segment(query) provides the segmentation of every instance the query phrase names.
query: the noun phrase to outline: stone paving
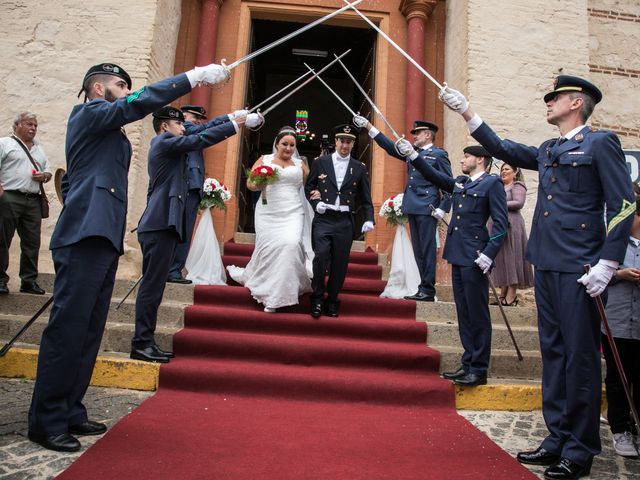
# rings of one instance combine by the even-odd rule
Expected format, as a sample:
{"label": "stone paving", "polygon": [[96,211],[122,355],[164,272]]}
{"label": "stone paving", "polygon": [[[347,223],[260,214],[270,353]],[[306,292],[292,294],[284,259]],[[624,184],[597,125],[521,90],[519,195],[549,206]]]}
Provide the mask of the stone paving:
{"label": "stone paving", "polygon": [[[2,403],[0,414],[0,479],[23,480],[43,480],[50,479],[70,465],[80,454],[96,441],[99,437],[81,437],[82,451],[72,454],[63,454],[46,450],[26,439],[27,424],[26,419],[33,386],[33,381],[0,378],[0,396]],[[529,412],[461,411],[460,413],[509,453],[535,448],[547,433],[540,411]],[[153,393],[128,390],[90,387],[85,398],[92,419],[102,421],[111,427]],[[603,453],[595,458],[590,478],[600,480],[625,480],[640,479],[640,459],[625,459],[613,453],[611,435],[606,425],[602,425],[601,432],[603,443]],[[532,471],[541,478],[544,467],[531,467]]]}

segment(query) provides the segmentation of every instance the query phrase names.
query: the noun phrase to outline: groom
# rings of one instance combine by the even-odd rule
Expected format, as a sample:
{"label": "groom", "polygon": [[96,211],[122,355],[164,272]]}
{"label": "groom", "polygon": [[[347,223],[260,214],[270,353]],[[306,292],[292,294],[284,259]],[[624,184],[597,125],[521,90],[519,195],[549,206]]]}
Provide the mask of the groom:
{"label": "groom", "polygon": [[[311,304],[311,314],[315,319],[321,316],[324,304],[325,314],[332,317],[338,317],[339,304],[338,294],[342,287],[347,270],[349,255],[353,239],[354,220],[353,213],[360,205],[363,209],[365,220],[361,230],[364,234],[374,229],[374,220],[368,173],[364,164],[351,156],[356,137],[356,126],[345,124],[335,128],[335,150],[333,154],[320,156],[313,162],[305,187],[305,193],[316,213],[312,225],[312,242],[314,253]],[[329,269],[329,278],[325,288],[325,274]],[[328,294],[324,300],[325,289]]]}

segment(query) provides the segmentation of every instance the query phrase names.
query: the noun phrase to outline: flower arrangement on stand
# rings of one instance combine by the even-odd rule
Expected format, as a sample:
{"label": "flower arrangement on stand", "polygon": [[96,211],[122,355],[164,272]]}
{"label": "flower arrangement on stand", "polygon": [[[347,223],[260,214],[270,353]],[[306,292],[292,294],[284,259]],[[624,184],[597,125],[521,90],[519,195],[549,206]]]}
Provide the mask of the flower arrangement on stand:
{"label": "flower arrangement on stand", "polygon": [[407,223],[408,219],[407,215],[403,213],[401,208],[404,194],[400,193],[401,194],[394,195],[383,202],[380,209],[379,215],[385,218],[388,225],[393,226],[403,225]]}
{"label": "flower arrangement on stand", "polygon": [[203,197],[200,202],[199,209],[204,210],[208,208],[217,208],[225,211],[227,207],[226,207],[225,203],[229,201],[231,197],[231,193],[224,184],[213,178],[208,178],[204,180],[203,191]]}
{"label": "flower arrangement on stand", "polygon": [[[278,170],[268,165],[263,165],[255,168],[251,171],[247,170],[247,176],[250,182],[258,186],[263,186],[272,184],[278,180],[279,176]],[[267,204],[266,190],[261,191],[261,198],[263,206]]]}

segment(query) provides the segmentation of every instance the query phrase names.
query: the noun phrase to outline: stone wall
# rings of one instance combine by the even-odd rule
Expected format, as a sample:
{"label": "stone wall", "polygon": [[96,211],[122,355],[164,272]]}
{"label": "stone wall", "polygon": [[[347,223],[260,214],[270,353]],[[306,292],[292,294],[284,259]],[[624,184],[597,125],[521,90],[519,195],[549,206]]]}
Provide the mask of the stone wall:
{"label": "stone wall", "polygon": [[[73,105],[82,100],[76,97],[85,73],[91,65],[108,61],[121,65],[132,76],[134,89],[171,74],[181,10],[180,2],[175,0],[140,0],[134,3],[122,0],[114,0],[110,2],[66,0],[47,2],[32,0],[0,0],[2,15],[0,34],[3,39],[3,47],[0,51],[0,83],[5,86],[0,91],[0,135],[10,134],[13,116],[21,110],[31,110],[39,116],[39,131],[36,138],[41,141],[54,169],[65,166],[64,145],[67,119]],[[127,132],[134,148],[130,177],[131,185],[129,202],[128,229],[135,227],[145,203],[147,178],[146,167],[146,153],[152,133],[150,120],[144,120],[127,126]],[[40,270],[47,273],[53,270],[48,243],[61,207],[55,196],[53,184],[49,183],[46,188],[52,207],[51,217],[43,222],[43,228]],[[135,236],[128,234],[126,240],[127,258],[138,256],[139,248]],[[15,279],[17,271],[17,240],[12,247],[11,270]],[[118,275],[137,275],[137,264],[129,268],[124,260]]]}

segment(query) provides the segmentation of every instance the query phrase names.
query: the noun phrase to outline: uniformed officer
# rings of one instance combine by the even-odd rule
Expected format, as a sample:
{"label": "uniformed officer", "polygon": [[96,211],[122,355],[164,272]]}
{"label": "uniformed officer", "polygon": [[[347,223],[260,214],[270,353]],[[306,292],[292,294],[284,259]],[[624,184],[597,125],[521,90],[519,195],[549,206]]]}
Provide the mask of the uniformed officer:
{"label": "uniformed officer", "polygon": [[[436,231],[437,223],[451,208],[450,195],[438,189],[433,183],[426,179],[416,170],[411,162],[407,162],[407,180],[402,203],[402,212],[408,215],[413,251],[421,278],[417,293],[403,297],[408,300],[427,301],[435,301],[436,252]],[[433,145],[438,128],[436,124],[416,119],[411,133],[414,137],[414,146],[420,155],[436,169],[452,177],[451,165],[446,151]],[[378,130],[362,116],[355,116],[353,121],[357,126],[367,128],[372,139],[390,155],[403,161],[406,159],[398,153],[393,142]]]}
{"label": "uniformed officer", "polygon": [[[463,150],[464,156],[461,162],[461,170],[464,175],[454,179],[433,167],[430,161],[414,151],[408,141],[402,140],[398,146],[420,173],[440,189],[452,193],[453,211],[446,238],[443,256],[452,266],[452,282],[461,342],[464,350],[458,371],[443,374],[444,378],[452,379],[457,385],[470,386],[486,384],[490,358],[492,329],[488,301],[489,288],[487,275],[506,235],[508,225],[506,195],[500,178],[486,173],[491,161],[491,155],[481,146],[468,146]],[[486,225],[489,218],[494,221],[490,234]]]}
{"label": "uniformed officer", "polygon": [[123,252],[123,240],[126,224],[128,173],[132,151],[131,145],[122,127],[141,118],[165,104],[189,92],[194,86],[214,84],[230,78],[225,67],[213,64],[174,76],[131,92],[131,77],[120,67],[110,62],[92,66],[85,75],[80,93],[89,101],[74,107],[68,120],[65,152],[67,164],[65,205],[59,217],[50,243],[56,274],[54,286],[54,304],[41,341],[36,381],[29,415],[29,439],[49,449],[61,451],[78,451],[81,443],[72,435],[92,435],[105,433],[106,425],[89,420],[82,400],[88,386],[106,322],[119,257]]}
{"label": "uniformed officer", "polygon": [[[365,165],[351,156],[356,137],[356,127],[348,124],[336,126],[334,130],[336,148],[334,154],[319,156],[312,164],[305,188],[306,194],[316,214],[312,223],[312,244],[314,253],[311,304],[311,315],[316,318],[320,316],[324,307],[327,316],[337,317],[339,312],[338,294],[342,287],[347,270],[349,255],[353,239],[354,220],[353,213],[356,208],[362,207],[365,220],[361,230],[364,234],[374,229],[374,220],[368,173]],[[329,277],[325,288],[325,275],[329,268]],[[325,301],[325,290],[328,296]]]}
{"label": "uniformed officer", "polygon": [[[175,251],[174,260],[167,281],[173,283],[189,284],[191,280],[185,279],[182,274],[189,250],[200,202],[202,198],[205,171],[203,150],[195,150],[187,153],[187,168],[186,172],[187,192],[185,207],[186,216],[185,241],[177,244]],[[242,118],[247,116],[248,110],[238,110],[230,114],[225,114],[208,121],[205,108],[197,105],[183,105],[181,109],[185,120],[183,124],[185,129],[185,135],[191,135],[233,120]]]}
{"label": "uniformed officer", "polygon": [[255,121],[261,118],[257,113],[205,129],[197,133],[185,136],[184,116],[180,109],[166,106],[153,113],[153,126],[157,135],[151,141],[148,157],[149,186],[147,196],[147,205],[138,224],[137,233],[143,256],[142,278],[136,300],[135,334],[132,340],[131,358],[146,361],[167,363],[174,353],[161,350],[155,343],[154,335],[157,319],[157,312],[162,299],[167,277],[173,261],[173,253],[178,242],[186,242],[185,202],[187,191],[187,183],[185,179],[186,153],[201,150],[228,138],[236,133],[239,125],[249,122],[255,126]]}
{"label": "uniformed officer", "polygon": [[[545,95],[547,122],[558,127],[560,138],[545,141],[537,148],[502,139],[471,109],[465,97],[455,90],[447,89],[441,93],[442,100],[453,110],[463,115],[473,137],[493,155],[515,166],[539,171],[539,191],[526,257],[536,267],[535,288],[543,369],[543,411],[549,434],[537,450],[519,453],[517,457],[521,463],[547,465],[544,478],[557,479],[579,478],[589,474],[593,457],[600,452],[599,421],[601,390],[601,367],[599,317],[592,297],[602,294],[619,263],[623,261],[635,207],[632,186],[619,140],[611,131],[595,131],[585,125],[595,106],[603,98],[600,89],[581,77],[562,75],[556,78],[553,90]],[[589,274],[583,275],[585,264],[594,265]]]}

